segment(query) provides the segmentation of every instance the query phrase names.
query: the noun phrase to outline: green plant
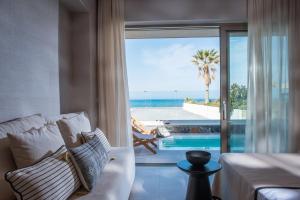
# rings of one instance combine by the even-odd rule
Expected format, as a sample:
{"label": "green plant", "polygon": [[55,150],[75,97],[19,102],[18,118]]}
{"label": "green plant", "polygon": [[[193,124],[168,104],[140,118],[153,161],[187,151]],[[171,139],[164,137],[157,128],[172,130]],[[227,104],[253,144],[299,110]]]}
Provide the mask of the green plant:
{"label": "green plant", "polygon": [[184,103],[195,103],[195,100],[191,99],[193,98],[187,97],[184,99]]}
{"label": "green plant", "polygon": [[198,67],[198,71],[199,77],[202,77],[206,88],[205,89],[205,103],[209,103],[209,87],[211,83],[211,81],[215,79],[215,74],[216,70],[215,65],[218,64],[219,64],[220,60],[219,61],[219,56],[218,52],[214,49],[210,50],[198,50],[194,56],[192,62]]}
{"label": "green plant", "polygon": [[246,110],[247,108],[247,90],[246,86],[242,85],[237,85],[239,84],[235,83],[230,86],[230,113],[234,112],[233,111],[233,109],[237,109]]}

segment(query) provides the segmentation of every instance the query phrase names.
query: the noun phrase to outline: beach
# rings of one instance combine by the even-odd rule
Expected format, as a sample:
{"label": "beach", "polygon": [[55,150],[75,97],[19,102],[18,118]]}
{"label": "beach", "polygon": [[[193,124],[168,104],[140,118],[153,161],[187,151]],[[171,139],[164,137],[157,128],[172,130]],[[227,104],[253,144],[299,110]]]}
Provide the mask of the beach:
{"label": "beach", "polygon": [[134,107],[136,108],[131,108],[131,115],[142,121],[147,121],[166,120],[206,120],[207,118],[203,115],[199,115],[183,110],[183,107]]}
{"label": "beach", "polygon": [[[197,121],[204,120],[220,120],[220,109],[218,106],[198,104],[199,103],[193,103],[185,102],[184,99],[144,99],[142,100],[130,100],[131,110],[131,115],[136,118],[142,121],[147,121],[170,120],[199,120]],[[233,109],[230,115],[230,119],[235,120],[246,120],[246,109]],[[196,102],[202,102],[199,100]]]}

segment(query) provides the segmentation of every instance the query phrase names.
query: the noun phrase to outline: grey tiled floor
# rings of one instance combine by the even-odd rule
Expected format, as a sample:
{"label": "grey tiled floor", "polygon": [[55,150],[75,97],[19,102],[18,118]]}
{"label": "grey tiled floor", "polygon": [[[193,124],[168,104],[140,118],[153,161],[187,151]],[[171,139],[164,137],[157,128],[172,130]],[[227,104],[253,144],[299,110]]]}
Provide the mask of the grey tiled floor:
{"label": "grey tiled floor", "polygon": [[157,152],[157,154],[154,154],[149,151],[144,147],[143,146],[139,146],[134,148],[135,152],[136,163],[174,163],[174,164],[179,161],[184,159],[185,157],[185,152],[187,151],[175,151],[165,150],[163,151],[153,147]]}
{"label": "grey tiled floor", "polygon": [[[135,181],[131,193],[129,200],[184,200],[186,192],[188,180],[188,175],[181,171],[176,167],[176,162],[185,159],[185,151],[178,151],[162,150],[156,149],[158,154],[153,154],[147,150],[143,146],[135,147],[136,168],[136,172]],[[219,151],[210,151],[212,154],[212,160],[218,161],[220,154]]]}
{"label": "grey tiled floor", "polygon": [[136,166],[136,176],[129,200],[183,200],[185,197],[188,179],[188,175],[179,170],[176,166]]}

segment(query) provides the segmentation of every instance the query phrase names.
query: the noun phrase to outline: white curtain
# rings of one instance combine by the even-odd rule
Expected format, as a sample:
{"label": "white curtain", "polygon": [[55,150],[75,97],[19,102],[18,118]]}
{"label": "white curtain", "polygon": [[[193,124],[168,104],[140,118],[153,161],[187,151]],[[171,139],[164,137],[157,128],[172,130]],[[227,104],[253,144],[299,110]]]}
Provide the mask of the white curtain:
{"label": "white curtain", "polygon": [[97,35],[98,41],[97,45],[98,57],[97,67],[98,91],[98,125],[107,136],[110,143],[114,146],[132,146],[132,141],[130,129],[130,123],[128,95],[128,87],[126,65],[125,61],[124,18],[124,0],[98,0],[98,22]]}
{"label": "white curtain", "polygon": [[299,59],[300,55],[299,46],[299,32],[300,20],[299,16],[300,10],[300,0],[248,0],[248,31],[249,37],[248,41],[249,49],[249,57],[248,64],[249,68],[248,93],[248,108],[246,128],[246,152],[272,153],[281,152],[294,152],[299,148],[300,112],[299,100],[300,78],[300,64]]}

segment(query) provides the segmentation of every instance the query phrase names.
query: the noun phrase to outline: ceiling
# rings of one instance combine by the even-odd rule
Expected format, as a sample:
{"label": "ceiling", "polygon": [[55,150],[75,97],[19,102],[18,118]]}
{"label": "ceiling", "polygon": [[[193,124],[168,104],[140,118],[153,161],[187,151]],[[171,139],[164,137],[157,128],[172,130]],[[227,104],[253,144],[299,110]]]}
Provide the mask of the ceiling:
{"label": "ceiling", "polygon": [[138,25],[141,24],[169,24],[188,23],[192,24],[207,23],[226,23],[247,22],[247,0],[125,0],[125,18],[126,24]]}
{"label": "ceiling", "polygon": [[196,38],[203,37],[219,37],[219,28],[217,27],[192,27],[188,26],[190,27],[179,27],[181,28],[175,27],[166,27],[162,28],[158,27],[138,28],[127,28],[125,34],[126,32],[126,38],[129,39],[134,39],[155,38],[184,38],[189,37],[187,38],[198,37]]}

